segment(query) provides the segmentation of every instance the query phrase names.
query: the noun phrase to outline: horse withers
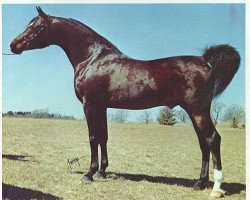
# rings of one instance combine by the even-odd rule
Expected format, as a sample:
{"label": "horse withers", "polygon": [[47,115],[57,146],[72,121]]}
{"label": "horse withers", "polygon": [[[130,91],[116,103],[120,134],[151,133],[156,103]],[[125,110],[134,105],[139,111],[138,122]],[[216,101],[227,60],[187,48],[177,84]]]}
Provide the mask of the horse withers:
{"label": "horse withers", "polygon": [[[159,106],[167,106],[171,108],[180,105],[189,115],[198,137],[202,155],[202,163],[200,177],[194,188],[197,189],[204,189],[209,179],[209,163],[210,151],[212,155],[214,171],[214,184],[211,196],[221,196],[225,192],[221,189],[222,177],[222,169],[220,151],[220,146],[221,138],[214,126],[211,119],[210,114],[211,100],[223,92],[233,78],[239,67],[240,61],[240,57],[237,51],[232,47],[228,45],[221,45],[213,46],[205,50],[202,56],[180,56],[144,61],[132,59],[121,52],[114,45],[87,26],[76,20],[46,15],[39,6],[37,8],[38,16],[32,19],[26,29],[12,41],[10,46],[13,53],[20,54],[24,51],[48,47],[50,45],[58,45],[64,50],[70,61],[74,69],[74,83],[76,96],[83,105],[84,112],[86,116],[89,132],[89,139],[91,150],[91,162],[89,171],[84,175],[83,180],[93,180],[93,175],[97,172],[102,177],[106,178],[106,169],[108,165],[107,144],[108,137],[107,124],[107,108],[138,109],[144,109]],[[99,144],[101,148],[101,164],[99,169],[98,152],[98,148]]]}

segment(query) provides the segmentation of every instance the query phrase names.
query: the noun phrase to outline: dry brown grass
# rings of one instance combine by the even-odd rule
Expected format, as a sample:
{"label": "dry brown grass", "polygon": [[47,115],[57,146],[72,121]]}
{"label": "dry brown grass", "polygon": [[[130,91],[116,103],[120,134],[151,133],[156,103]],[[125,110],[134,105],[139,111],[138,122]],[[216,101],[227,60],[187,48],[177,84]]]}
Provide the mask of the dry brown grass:
{"label": "dry brown grass", "polygon": [[[69,199],[113,199],[124,200],[129,199],[154,200],[169,199],[173,200],[208,199],[211,188],[201,191],[194,191],[192,187],[199,175],[201,160],[201,156],[196,135],[191,125],[177,125],[173,127],[168,127],[154,124],[150,125],[124,124],[109,124],[109,135],[108,150],[109,156],[108,179],[96,179],[91,183],[84,184],[80,181],[83,173],[87,171],[89,166],[90,152],[86,122],[77,121],[10,118],[3,118],[3,169],[4,197],[11,199],[16,195],[25,199],[54,199],[58,198]],[[222,137],[222,160],[225,179],[223,187],[228,193],[225,199],[245,199],[245,130],[220,127],[218,129]],[[67,166],[67,159],[84,156],[80,161],[81,169],[77,165],[73,166],[74,174],[69,172]],[[214,177],[210,168],[210,180]]]}

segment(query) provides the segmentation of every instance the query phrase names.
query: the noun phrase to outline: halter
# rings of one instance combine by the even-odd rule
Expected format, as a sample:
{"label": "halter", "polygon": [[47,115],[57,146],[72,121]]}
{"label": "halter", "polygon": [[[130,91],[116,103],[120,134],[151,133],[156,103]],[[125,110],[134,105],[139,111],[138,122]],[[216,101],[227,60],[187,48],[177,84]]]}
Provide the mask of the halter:
{"label": "halter", "polygon": [[[20,34],[19,35],[23,37],[25,42],[26,42],[26,45],[23,51],[27,50],[28,47],[31,41],[35,39],[40,33],[40,31],[41,33],[43,29],[46,29],[46,33],[45,35],[46,39],[48,35],[48,30],[50,27],[51,22],[51,18],[50,15],[47,15],[48,19],[48,22],[46,22],[44,27],[43,27],[38,31],[34,33],[36,34],[32,34],[34,35],[30,38],[29,39],[25,37],[22,33]],[[17,54],[13,53],[2,53],[2,55],[19,55],[22,53]],[[44,22],[45,20],[39,16]]]}
{"label": "halter", "polygon": [[[19,35],[23,37],[25,42],[26,42],[26,46],[24,50],[27,50],[28,46],[29,46],[30,42],[36,38],[37,38],[37,37],[43,30],[44,28],[46,31],[45,36],[47,39],[48,33],[48,29],[50,28],[50,24],[51,20],[50,16],[48,14],[48,22],[45,23],[45,27],[44,25],[39,31],[35,32],[31,38],[26,38],[23,34],[22,32],[21,34]],[[44,20],[42,17],[41,19],[44,21]]]}

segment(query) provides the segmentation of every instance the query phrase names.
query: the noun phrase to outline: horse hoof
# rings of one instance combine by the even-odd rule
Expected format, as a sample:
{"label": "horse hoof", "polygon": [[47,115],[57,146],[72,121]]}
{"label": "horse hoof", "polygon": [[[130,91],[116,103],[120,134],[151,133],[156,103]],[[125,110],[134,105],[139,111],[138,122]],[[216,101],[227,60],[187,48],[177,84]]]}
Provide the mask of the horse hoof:
{"label": "horse hoof", "polygon": [[101,178],[106,179],[106,172],[100,171],[99,170],[96,174],[98,178]]}
{"label": "horse hoof", "polygon": [[198,181],[194,186],[193,189],[198,190],[204,190],[206,188],[204,183],[202,181]]}
{"label": "horse hoof", "polygon": [[91,182],[93,181],[93,177],[85,176],[83,176],[81,180],[82,183],[86,183]]}
{"label": "horse hoof", "polygon": [[226,192],[220,189],[219,191],[213,191],[210,193],[210,197],[213,199],[214,198],[220,198],[224,197],[225,193]]}

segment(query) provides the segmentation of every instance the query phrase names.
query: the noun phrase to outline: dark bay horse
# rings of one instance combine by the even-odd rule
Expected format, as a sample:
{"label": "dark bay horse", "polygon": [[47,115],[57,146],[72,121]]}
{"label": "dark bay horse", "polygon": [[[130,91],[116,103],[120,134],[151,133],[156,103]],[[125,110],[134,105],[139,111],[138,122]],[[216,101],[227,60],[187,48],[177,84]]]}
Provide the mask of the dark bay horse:
{"label": "dark bay horse", "polygon": [[[179,56],[147,61],[143,61],[132,59],[121,52],[111,43],[87,26],[73,19],[67,19],[59,17],[50,16],[44,13],[40,7],[37,6],[38,16],[32,19],[24,32],[19,35],[12,41],[10,46],[13,53],[20,54],[24,51],[33,49],[44,48],[50,45],[58,45],[65,51],[74,69],[74,84],[76,96],[83,105],[84,112],[86,116],[89,132],[89,139],[91,150],[91,163],[89,171],[84,175],[84,180],[93,180],[93,176],[98,170],[98,175],[105,178],[106,174],[105,171],[108,165],[107,146],[108,135],[107,128],[107,108],[137,109],[144,109],[159,106],[167,106],[171,108],[179,105],[186,110],[191,119],[198,137],[202,155],[202,164],[200,178],[193,188],[200,189],[204,189],[209,179],[209,163],[210,153],[211,151],[214,169],[214,185],[212,195],[217,192],[221,194],[225,192],[221,190],[222,176],[222,169],[220,151],[220,144],[221,138],[214,126],[211,120],[210,113],[211,100],[222,93],[228,85],[239,68],[240,61],[240,57],[237,51],[232,47],[228,45],[221,45],[213,46],[205,50],[203,56]],[[99,169],[98,154],[98,148],[99,144],[101,148],[101,165]]]}

